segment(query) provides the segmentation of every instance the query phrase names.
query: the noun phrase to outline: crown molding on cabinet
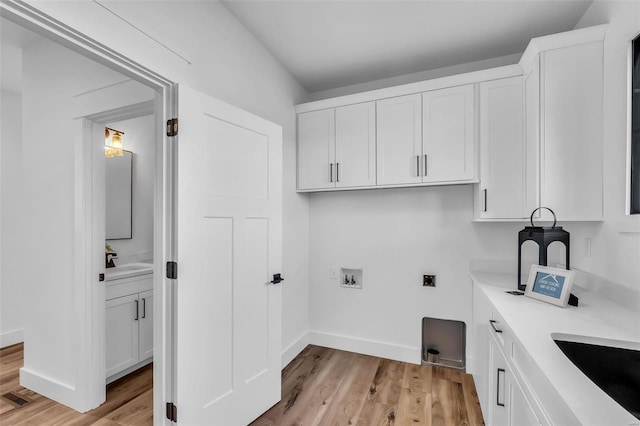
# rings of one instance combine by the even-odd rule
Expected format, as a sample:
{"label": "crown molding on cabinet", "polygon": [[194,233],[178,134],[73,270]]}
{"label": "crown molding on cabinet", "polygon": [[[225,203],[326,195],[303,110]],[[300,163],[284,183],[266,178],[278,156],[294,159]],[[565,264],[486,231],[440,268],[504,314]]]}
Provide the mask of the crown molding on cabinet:
{"label": "crown molding on cabinet", "polygon": [[517,64],[504,66],[444,77],[413,83],[348,95],[299,104],[295,106],[296,113],[301,113],[372,101],[446,88],[522,75],[523,73],[522,68]]}
{"label": "crown molding on cabinet", "polygon": [[608,24],[594,26],[535,38],[531,40],[518,63],[526,75],[532,67],[535,59],[540,52],[593,42],[604,40],[608,26]]}

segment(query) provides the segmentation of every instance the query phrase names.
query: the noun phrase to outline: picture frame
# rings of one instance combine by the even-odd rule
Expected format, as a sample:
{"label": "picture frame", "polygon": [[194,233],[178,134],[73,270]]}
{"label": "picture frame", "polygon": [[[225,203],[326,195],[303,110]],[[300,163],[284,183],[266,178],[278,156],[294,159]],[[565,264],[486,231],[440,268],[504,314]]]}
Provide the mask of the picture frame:
{"label": "picture frame", "polygon": [[562,307],[566,307],[568,303],[571,288],[572,288],[575,275],[575,271],[556,268],[540,265],[532,265],[530,271],[525,291],[525,296],[558,306]]}

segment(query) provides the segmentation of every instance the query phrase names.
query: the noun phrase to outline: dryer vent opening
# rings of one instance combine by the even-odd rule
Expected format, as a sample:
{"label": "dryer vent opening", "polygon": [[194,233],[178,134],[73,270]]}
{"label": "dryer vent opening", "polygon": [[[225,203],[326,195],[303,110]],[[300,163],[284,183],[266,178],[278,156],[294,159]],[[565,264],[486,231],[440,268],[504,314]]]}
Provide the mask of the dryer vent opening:
{"label": "dryer vent opening", "polygon": [[465,370],[466,348],[466,324],[461,321],[432,318],[425,317],[422,321],[422,363],[429,365],[438,365]]}

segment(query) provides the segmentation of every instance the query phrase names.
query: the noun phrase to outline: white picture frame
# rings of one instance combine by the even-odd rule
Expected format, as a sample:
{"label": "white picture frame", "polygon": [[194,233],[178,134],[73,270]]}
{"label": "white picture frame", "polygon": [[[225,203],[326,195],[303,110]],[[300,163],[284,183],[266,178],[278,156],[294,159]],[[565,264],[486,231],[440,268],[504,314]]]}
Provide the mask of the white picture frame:
{"label": "white picture frame", "polygon": [[532,265],[530,271],[525,291],[525,296],[562,307],[566,307],[568,303],[571,288],[572,288],[575,275],[574,271],[562,269],[539,265]]}

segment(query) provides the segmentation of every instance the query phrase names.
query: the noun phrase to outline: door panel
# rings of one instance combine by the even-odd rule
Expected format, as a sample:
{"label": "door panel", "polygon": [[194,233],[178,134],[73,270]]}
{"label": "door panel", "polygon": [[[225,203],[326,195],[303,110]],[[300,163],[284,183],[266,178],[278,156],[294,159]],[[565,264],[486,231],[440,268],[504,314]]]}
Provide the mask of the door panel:
{"label": "door panel", "polygon": [[178,208],[178,252],[179,274],[177,288],[177,402],[180,424],[246,425],[280,400],[281,286],[268,284],[273,274],[281,272],[281,244],[282,130],[279,126],[184,87],[180,87],[180,116]]}
{"label": "door panel", "polygon": [[426,157],[422,173],[424,182],[432,182],[466,180],[474,179],[475,172],[474,96],[473,85],[462,86],[432,91],[423,93],[423,153]]}
{"label": "door panel", "polygon": [[138,363],[139,334],[138,327],[138,319],[137,306],[138,294],[113,299],[106,301],[106,378],[114,374]]}
{"label": "door panel", "polygon": [[341,107],[335,109],[336,167],[336,187],[348,187],[371,186],[376,185],[376,139],[375,102],[369,102]]}
{"label": "door panel", "polygon": [[153,289],[139,294],[139,360],[142,361],[147,359],[153,356]]}
{"label": "door panel", "polygon": [[376,102],[377,118],[377,185],[387,185],[413,183],[418,183],[422,182],[420,166],[422,159],[422,137],[421,94],[411,95],[387,99]]}
{"label": "door panel", "polygon": [[335,142],[335,109],[322,110],[298,114],[298,189],[318,189],[335,187]]}

